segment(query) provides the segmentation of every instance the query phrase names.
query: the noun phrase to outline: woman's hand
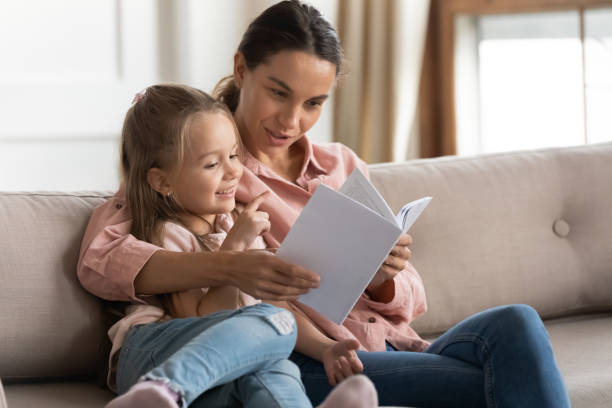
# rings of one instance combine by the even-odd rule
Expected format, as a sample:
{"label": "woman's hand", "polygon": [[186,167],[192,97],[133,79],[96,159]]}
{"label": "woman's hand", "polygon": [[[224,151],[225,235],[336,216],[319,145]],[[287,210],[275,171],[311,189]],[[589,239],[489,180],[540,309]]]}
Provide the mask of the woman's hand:
{"label": "woman's hand", "polygon": [[306,293],[309,289],[318,287],[320,279],[318,275],[299,266],[287,263],[266,250],[251,250],[247,251],[226,251],[225,278],[233,285],[257,299],[268,300],[295,300],[300,295]]}
{"label": "woman's hand", "polygon": [[334,386],[339,383],[344,379],[353,375],[363,372],[363,365],[360,360],[355,351],[359,347],[359,343],[354,339],[338,341],[326,349],[323,354],[323,362],[325,370],[329,380],[330,385]]}
{"label": "woman's hand", "polygon": [[268,194],[268,190],[253,199],[236,218],[234,225],[230,230],[221,248],[223,250],[245,250],[250,247],[257,236],[269,231],[270,227],[269,214],[263,211],[257,211],[259,207]]}
{"label": "woman's hand", "polygon": [[402,234],[388,256],[371,281],[366,290],[371,294],[384,283],[392,279],[405,268],[411,254],[409,247],[412,243],[412,237],[407,234]]}

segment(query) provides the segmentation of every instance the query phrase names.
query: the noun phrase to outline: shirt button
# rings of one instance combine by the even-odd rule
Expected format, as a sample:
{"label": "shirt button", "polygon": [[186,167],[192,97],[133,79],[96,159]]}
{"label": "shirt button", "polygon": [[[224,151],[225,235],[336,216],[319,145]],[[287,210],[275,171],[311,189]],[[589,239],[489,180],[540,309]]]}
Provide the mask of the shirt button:
{"label": "shirt button", "polygon": [[374,323],[376,322],[376,318],[374,317],[370,317],[368,320],[369,323]]}
{"label": "shirt button", "polygon": [[122,204],[118,203],[115,205],[116,210],[117,209],[118,210],[122,208]]}

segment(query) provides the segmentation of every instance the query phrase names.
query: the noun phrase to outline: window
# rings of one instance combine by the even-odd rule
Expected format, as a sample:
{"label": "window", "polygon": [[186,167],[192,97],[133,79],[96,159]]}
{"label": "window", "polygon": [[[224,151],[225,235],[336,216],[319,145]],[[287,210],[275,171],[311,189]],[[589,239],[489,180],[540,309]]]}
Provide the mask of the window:
{"label": "window", "polygon": [[575,11],[480,15],[458,15],[455,19],[455,100],[457,139],[457,153],[468,154],[612,141],[612,8]]}
{"label": "window", "polygon": [[585,25],[585,39],[584,43],[585,51],[586,127],[587,141],[590,143],[608,141],[612,140],[612,9],[587,10],[584,17]]}

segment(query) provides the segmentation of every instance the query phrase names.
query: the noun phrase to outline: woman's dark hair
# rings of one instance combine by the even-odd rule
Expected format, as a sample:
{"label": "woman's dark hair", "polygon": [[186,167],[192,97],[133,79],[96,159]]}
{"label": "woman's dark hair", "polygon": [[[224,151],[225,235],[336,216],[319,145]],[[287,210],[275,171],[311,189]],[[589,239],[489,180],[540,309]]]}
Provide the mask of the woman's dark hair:
{"label": "woman's dark hair", "polygon": [[[265,10],[251,22],[240,43],[238,49],[244,56],[247,68],[252,70],[271,56],[286,50],[303,51],[333,63],[336,67],[336,75],[340,74],[343,56],[341,45],[336,31],[317,9],[298,0],[286,0],[278,3]],[[225,103],[233,113],[236,109],[239,99],[239,91],[231,75],[219,81],[212,94],[219,100]]]}

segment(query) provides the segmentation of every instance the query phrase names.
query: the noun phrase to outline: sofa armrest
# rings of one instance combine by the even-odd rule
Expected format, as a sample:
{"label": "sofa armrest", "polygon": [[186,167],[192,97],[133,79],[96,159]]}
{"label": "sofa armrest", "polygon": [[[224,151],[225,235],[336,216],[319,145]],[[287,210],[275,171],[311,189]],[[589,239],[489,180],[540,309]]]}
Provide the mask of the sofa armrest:
{"label": "sofa armrest", "polygon": [[0,408],[7,408],[8,406],[6,400],[4,391],[1,380],[0,381]]}

